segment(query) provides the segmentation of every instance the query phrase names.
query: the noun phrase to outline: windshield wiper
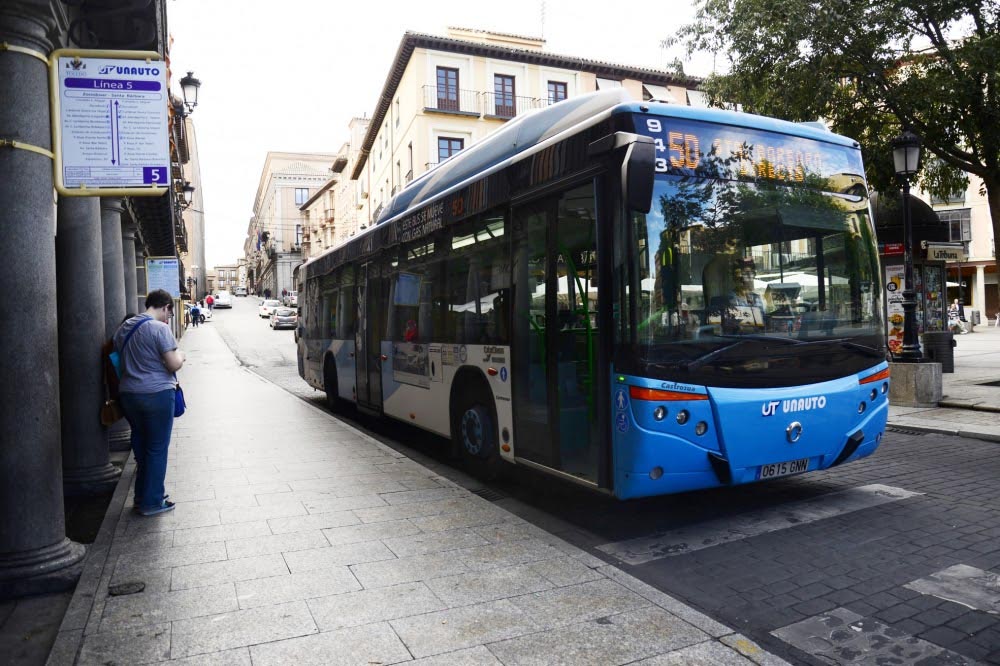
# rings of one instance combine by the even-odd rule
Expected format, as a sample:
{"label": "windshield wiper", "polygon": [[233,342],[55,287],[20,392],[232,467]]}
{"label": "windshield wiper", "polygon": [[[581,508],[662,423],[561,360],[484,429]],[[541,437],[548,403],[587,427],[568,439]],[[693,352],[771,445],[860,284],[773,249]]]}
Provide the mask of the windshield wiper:
{"label": "windshield wiper", "polygon": [[876,348],[858,343],[853,341],[849,338],[832,338],[809,341],[796,341],[794,346],[807,346],[825,344],[837,344],[843,347],[860,351],[870,354],[880,356],[884,353]]}

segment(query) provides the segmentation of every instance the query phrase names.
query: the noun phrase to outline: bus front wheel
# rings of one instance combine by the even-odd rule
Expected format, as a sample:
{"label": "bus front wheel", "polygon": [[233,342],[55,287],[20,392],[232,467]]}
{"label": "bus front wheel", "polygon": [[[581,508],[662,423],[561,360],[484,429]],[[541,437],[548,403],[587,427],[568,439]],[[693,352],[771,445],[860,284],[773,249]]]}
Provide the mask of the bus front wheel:
{"label": "bus front wheel", "polygon": [[456,407],[453,425],[453,438],[455,445],[464,461],[477,474],[491,478],[497,475],[500,461],[498,450],[496,420],[487,400],[483,400],[480,396],[473,394],[461,400]]}

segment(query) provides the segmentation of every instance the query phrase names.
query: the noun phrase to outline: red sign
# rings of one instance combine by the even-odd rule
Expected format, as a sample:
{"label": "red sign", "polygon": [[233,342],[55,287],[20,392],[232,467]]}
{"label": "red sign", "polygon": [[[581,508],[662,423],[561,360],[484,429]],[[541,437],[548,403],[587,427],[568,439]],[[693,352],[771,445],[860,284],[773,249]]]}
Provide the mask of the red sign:
{"label": "red sign", "polygon": [[905,254],[905,245],[902,243],[885,243],[882,248],[882,254],[885,256],[901,255]]}

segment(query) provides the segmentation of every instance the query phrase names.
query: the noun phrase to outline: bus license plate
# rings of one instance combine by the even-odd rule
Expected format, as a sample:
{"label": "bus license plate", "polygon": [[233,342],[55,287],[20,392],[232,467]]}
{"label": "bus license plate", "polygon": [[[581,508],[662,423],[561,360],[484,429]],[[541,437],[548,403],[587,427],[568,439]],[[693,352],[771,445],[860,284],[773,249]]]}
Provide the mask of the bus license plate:
{"label": "bus license plate", "polygon": [[809,458],[778,463],[763,465],[759,469],[758,480],[775,478],[805,472],[808,468]]}

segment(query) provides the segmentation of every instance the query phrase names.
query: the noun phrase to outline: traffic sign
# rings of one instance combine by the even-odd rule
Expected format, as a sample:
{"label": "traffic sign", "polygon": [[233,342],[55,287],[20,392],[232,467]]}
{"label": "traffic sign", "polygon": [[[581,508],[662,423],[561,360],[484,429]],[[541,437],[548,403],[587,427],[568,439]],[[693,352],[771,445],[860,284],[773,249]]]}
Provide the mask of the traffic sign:
{"label": "traffic sign", "polygon": [[169,96],[166,65],[155,52],[59,49],[50,56],[50,79],[55,161],[54,178],[57,191],[63,196],[160,196],[169,188]]}

